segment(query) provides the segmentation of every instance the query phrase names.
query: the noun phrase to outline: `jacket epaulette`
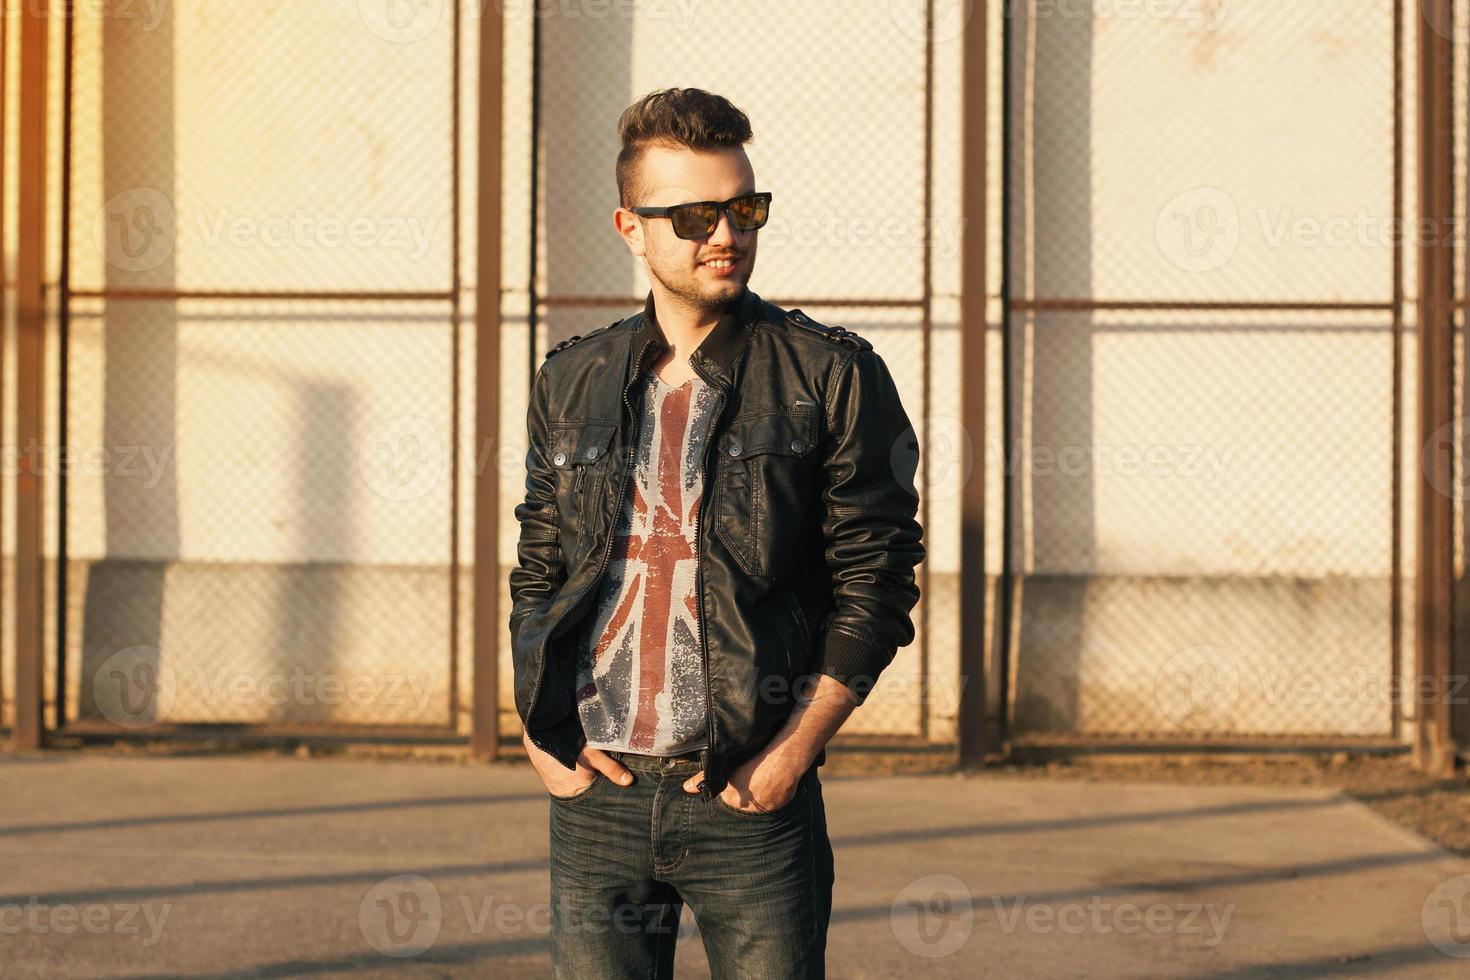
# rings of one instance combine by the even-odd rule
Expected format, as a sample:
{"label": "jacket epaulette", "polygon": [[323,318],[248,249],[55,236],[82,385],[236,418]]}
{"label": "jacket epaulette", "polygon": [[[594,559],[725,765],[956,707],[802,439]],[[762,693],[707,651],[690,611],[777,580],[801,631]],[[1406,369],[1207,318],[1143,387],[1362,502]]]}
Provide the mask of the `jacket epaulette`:
{"label": "jacket epaulette", "polygon": [[585,335],[574,335],[558,343],[547,351],[545,357],[549,358],[565,349],[578,343],[607,331],[621,324],[624,320],[620,319],[604,327],[590,332]]}
{"label": "jacket epaulette", "polygon": [[829,341],[843,343],[860,350],[871,350],[873,344],[861,336],[841,326],[831,326],[823,324],[808,317],[799,309],[793,309],[787,313],[787,320],[795,325],[808,330]]}

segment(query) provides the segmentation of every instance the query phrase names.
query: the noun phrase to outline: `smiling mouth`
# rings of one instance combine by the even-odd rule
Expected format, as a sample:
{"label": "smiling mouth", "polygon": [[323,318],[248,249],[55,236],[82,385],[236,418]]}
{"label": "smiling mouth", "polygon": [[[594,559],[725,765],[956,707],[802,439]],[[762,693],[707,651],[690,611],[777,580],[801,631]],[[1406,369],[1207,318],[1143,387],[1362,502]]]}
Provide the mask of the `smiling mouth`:
{"label": "smiling mouth", "polygon": [[721,258],[700,263],[713,269],[726,269],[733,268],[737,260],[732,258]]}

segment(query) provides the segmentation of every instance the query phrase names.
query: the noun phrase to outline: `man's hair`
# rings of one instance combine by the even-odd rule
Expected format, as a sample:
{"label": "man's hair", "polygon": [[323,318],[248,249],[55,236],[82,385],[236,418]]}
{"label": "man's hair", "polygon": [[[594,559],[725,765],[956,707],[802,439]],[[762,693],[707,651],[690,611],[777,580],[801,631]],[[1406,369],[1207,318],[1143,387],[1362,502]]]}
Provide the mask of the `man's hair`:
{"label": "man's hair", "polygon": [[740,146],[752,141],[751,126],[747,115],[723,97],[697,88],[669,88],[648,93],[625,109],[619,120],[619,134],[622,146],[617,160],[616,175],[620,206],[636,207],[646,191],[638,179],[638,168],[645,150],[650,146],[686,147],[700,152]]}

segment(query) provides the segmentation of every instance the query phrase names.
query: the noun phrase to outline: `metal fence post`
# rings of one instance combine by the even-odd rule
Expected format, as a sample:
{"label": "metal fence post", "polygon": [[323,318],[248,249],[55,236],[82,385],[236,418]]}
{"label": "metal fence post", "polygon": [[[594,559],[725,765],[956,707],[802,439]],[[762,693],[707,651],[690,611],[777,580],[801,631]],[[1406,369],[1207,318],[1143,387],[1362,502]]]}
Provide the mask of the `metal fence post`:
{"label": "metal fence post", "polygon": [[[482,455],[483,447],[498,446],[500,419],[500,352],[502,113],[502,21],[496,5],[483,5],[480,18],[478,122],[477,266],[475,314],[476,332],[476,459],[495,457]],[[473,595],[473,678],[471,754],[479,760],[496,759],[499,745],[498,719],[499,703],[498,668],[499,640],[501,634],[499,548],[500,495],[498,466],[476,467],[475,483],[475,525]]]}
{"label": "metal fence post", "polygon": [[1420,769],[1441,774],[1453,773],[1455,756],[1449,699],[1452,644],[1453,581],[1452,546],[1454,532],[1451,487],[1454,445],[1444,434],[1453,431],[1452,266],[1453,191],[1452,52],[1448,28],[1452,14],[1452,0],[1424,0],[1417,23],[1418,73],[1418,185],[1419,227],[1435,230],[1418,242],[1419,334],[1417,349],[1418,439],[1421,462],[1416,479],[1416,675],[1411,690],[1418,690],[1421,683],[1432,684],[1433,698],[1419,699],[1413,757]]}
{"label": "metal fence post", "polygon": [[36,749],[42,746],[44,722],[43,561],[43,525],[40,453],[44,429],[43,409],[46,312],[45,284],[47,200],[46,189],[48,10],[46,3],[21,4],[19,179],[18,247],[16,266],[17,355],[16,416],[16,441],[21,450],[17,475],[14,642],[16,655],[16,703],[13,745],[19,749]]}
{"label": "metal fence post", "polygon": [[985,383],[987,332],[986,236],[987,108],[987,32],[988,4],[980,3],[967,20],[964,39],[962,142],[962,214],[965,219],[961,263],[961,409],[964,429],[968,433],[974,464],[963,483],[961,503],[960,620],[959,671],[963,685],[958,710],[958,753],[960,766],[979,764],[990,749],[990,730],[986,717],[985,636],[985,570],[983,543],[985,508]]}

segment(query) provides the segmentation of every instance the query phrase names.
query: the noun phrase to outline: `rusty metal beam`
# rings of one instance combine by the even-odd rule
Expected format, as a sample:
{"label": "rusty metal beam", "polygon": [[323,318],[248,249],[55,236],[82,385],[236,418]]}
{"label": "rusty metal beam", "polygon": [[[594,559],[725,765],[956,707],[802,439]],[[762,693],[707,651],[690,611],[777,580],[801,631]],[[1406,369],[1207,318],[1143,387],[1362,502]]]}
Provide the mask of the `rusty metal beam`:
{"label": "rusty metal beam", "polygon": [[[1453,774],[1455,756],[1449,699],[1452,646],[1453,581],[1452,554],[1454,528],[1451,497],[1454,448],[1451,423],[1453,416],[1453,332],[1452,235],[1425,235],[1418,246],[1419,340],[1417,347],[1417,432],[1421,463],[1416,469],[1416,674],[1412,690],[1422,683],[1435,684],[1433,698],[1418,698],[1413,758],[1420,768],[1436,774]],[[1417,21],[1418,83],[1418,215],[1421,225],[1447,230],[1454,228],[1452,94],[1451,0],[1423,0]]]}
{"label": "rusty metal beam", "polygon": [[[923,304],[920,310],[921,372],[921,409],[926,437],[929,431],[929,420],[934,417],[932,383],[933,279],[932,221],[934,210],[933,174],[934,170],[934,0],[926,0],[925,15],[923,122],[923,168],[922,217],[925,233],[922,243],[921,271]],[[919,603],[917,611],[922,627],[919,638],[919,675],[925,691],[930,690],[931,676],[932,597],[930,572],[933,562],[925,559],[918,568]],[[932,528],[931,509],[931,473],[929,453],[921,450],[918,462],[919,518],[924,528]],[[919,735],[926,740],[930,736],[932,699],[921,696],[918,707]]]}
{"label": "rusty metal beam", "polygon": [[453,302],[457,295],[452,291],[317,291],[281,290],[149,289],[108,288],[104,289],[70,289],[67,296],[72,299],[91,299],[135,301],[218,300],[241,301],[352,301],[413,302]]}
{"label": "rusty metal beam", "polygon": [[[9,76],[9,29],[11,18],[8,0],[0,0],[0,171],[8,161],[8,112],[9,101],[7,87]],[[3,289],[7,294],[12,285],[8,278],[9,263],[6,248],[6,233],[9,228],[4,193],[0,193],[0,270],[5,270]],[[5,728],[7,697],[3,650],[0,650],[0,729]],[[6,407],[5,374],[5,351],[0,344],[0,431],[3,431]],[[3,607],[5,591],[2,572],[0,572],[0,607]],[[0,480],[0,513],[4,512],[4,483]]]}
{"label": "rusty metal beam", "polygon": [[[1395,235],[1392,253],[1392,291],[1390,379],[1390,462],[1388,476],[1390,491],[1389,657],[1391,678],[1402,676],[1403,606],[1403,535],[1402,530],[1403,498],[1403,418],[1404,282],[1405,250],[1402,236]],[[1393,228],[1404,228],[1404,57],[1403,0],[1395,0],[1392,6],[1393,28],[1393,153],[1392,176]],[[1393,741],[1402,743],[1403,715],[1401,699],[1392,697],[1390,707],[1390,731]]]}
{"label": "rusty metal beam", "polygon": [[[502,118],[503,69],[502,56],[503,23],[497,5],[485,5],[480,17],[478,107],[477,270],[475,316],[476,346],[476,447],[498,446],[500,425],[500,353]],[[499,751],[499,699],[498,666],[501,632],[499,546],[500,500],[498,467],[476,467],[474,516],[473,655],[471,755],[480,760],[495,760]]]}
{"label": "rusty metal beam", "polygon": [[16,445],[22,448],[17,473],[14,642],[16,661],[15,723],[11,742],[16,749],[36,749],[42,747],[44,723],[44,637],[42,626],[44,609],[43,498],[41,454],[28,450],[42,446],[44,435],[44,346],[46,325],[47,115],[48,4],[23,3],[19,14],[20,36],[18,181],[21,190],[19,197],[15,295],[17,326]]}
{"label": "rusty metal beam", "polygon": [[961,493],[960,628],[959,664],[961,687],[957,718],[958,762],[961,766],[978,765],[992,750],[989,725],[986,716],[985,631],[986,574],[984,556],[986,426],[987,268],[987,26],[990,4],[980,4],[967,21],[963,39],[961,214],[964,218],[961,259],[960,338],[960,386],[962,426],[969,439],[973,468],[963,476]]}
{"label": "rusty metal beam", "polygon": [[1008,309],[1018,312],[1090,312],[1111,311],[1134,312],[1244,312],[1252,311],[1273,312],[1391,312],[1393,305],[1389,302],[1274,301],[1267,300],[1229,301],[1137,300],[1105,300],[1082,298],[1018,298],[1010,301]]}
{"label": "rusty metal beam", "polygon": [[462,346],[462,230],[461,212],[462,190],[461,156],[462,140],[462,50],[463,26],[462,5],[454,3],[450,73],[451,128],[449,149],[451,165],[451,295],[450,325],[451,339],[450,391],[451,412],[449,502],[450,522],[449,588],[447,668],[449,681],[448,728],[458,732],[460,688],[459,666],[461,567],[460,542],[461,390]]}
{"label": "rusty metal beam", "polygon": [[[899,298],[779,297],[762,297],[783,308],[832,306],[837,307],[918,309],[923,307],[927,301],[922,297],[913,299]],[[603,308],[634,307],[642,309],[646,296],[582,295],[547,295],[536,298],[537,305],[552,308]]]}

